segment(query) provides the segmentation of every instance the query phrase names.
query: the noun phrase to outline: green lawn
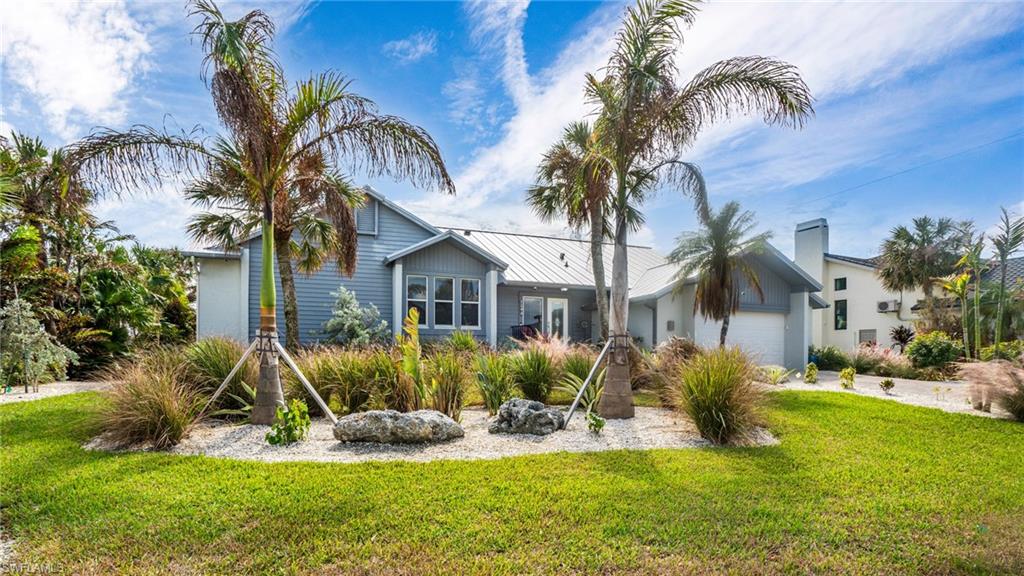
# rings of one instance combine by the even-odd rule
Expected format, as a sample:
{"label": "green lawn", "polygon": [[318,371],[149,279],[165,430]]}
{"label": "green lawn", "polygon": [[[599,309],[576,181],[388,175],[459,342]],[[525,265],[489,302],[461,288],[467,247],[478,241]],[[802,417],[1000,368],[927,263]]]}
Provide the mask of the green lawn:
{"label": "green lawn", "polygon": [[0,501],[4,530],[18,539],[19,560],[71,573],[147,572],[208,573],[652,573],[1024,573],[1024,425],[929,410],[846,394],[791,392],[774,393],[769,422],[782,444],[771,448],[675,450],[543,455],[497,461],[366,464],[247,463],[160,454],[108,455],[83,451],[78,446],[94,434],[98,395],[83,394],[0,407]]}

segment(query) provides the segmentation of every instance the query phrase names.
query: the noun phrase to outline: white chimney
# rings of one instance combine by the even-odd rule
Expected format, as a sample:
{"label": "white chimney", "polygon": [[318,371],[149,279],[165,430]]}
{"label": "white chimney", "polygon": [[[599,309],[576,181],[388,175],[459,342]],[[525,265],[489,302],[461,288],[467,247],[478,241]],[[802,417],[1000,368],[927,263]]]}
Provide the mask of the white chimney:
{"label": "white chimney", "polygon": [[823,282],[824,262],[824,255],[829,251],[829,231],[827,221],[824,217],[797,224],[795,231],[795,263],[819,282]]}

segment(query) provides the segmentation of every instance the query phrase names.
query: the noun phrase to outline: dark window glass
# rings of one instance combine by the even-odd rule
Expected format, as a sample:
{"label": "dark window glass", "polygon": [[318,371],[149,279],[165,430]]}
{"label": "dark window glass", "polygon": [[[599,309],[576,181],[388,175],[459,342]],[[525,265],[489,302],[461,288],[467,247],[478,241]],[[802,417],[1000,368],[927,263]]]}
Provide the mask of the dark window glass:
{"label": "dark window glass", "polygon": [[834,308],[835,330],[845,330],[847,327],[847,300],[836,300],[834,303]]}
{"label": "dark window glass", "polygon": [[434,320],[435,326],[453,326],[454,322],[453,313],[453,304],[450,302],[435,302],[435,311]]}
{"label": "dark window glass", "polygon": [[839,291],[847,289],[847,279],[848,278],[844,277],[834,279],[834,290]]}
{"label": "dark window glass", "polygon": [[461,323],[463,327],[479,327],[479,303],[463,303],[461,306]]}

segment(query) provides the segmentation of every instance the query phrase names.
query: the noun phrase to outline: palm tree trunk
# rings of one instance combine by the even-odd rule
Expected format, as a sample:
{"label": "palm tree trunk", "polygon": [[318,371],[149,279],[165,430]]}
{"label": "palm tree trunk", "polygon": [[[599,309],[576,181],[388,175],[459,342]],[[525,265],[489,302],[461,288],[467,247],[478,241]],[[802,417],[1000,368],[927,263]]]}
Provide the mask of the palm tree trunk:
{"label": "palm tree trunk", "polygon": [[608,297],[605,278],[605,269],[603,259],[604,222],[602,204],[596,201],[591,209],[590,225],[591,233],[591,255],[595,284],[596,305],[599,313],[600,331],[602,340],[608,340],[609,320]]}
{"label": "palm tree trunk", "polygon": [[970,347],[968,334],[969,334],[967,319],[968,302],[965,294],[963,298],[961,298],[961,320],[962,338],[964,345],[965,357],[968,361],[972,358]]}
{"label": "palm tree trunk", "polygon": [[285,347],[291,351],[297,351],[300,347],[298,310],[294,274],[292,269],[293,263],[290,240],[290,231],[277,230],[276,234],[277,250],[277,262],[283,291],[285,327]]}
{"label": "palm tree trunk", "polygon": [[999,358],[1004,307],[1005,294],[1007,270],[1007,262],[1005,258],[1001,260],[1000,290],[997,303],[996,320],[994,335],[994,359]]}
{"label": "palm tree trunk", "polygon": [[[259,377],[253,409],[249,418],[253,424],[268,425],[273,423],[278,406],[284,406],[283,392],[281,386],[277,351],[272,349],[264,349],[261,345]],[[272,334],[276,342],[276,291],[274,279],[274,257],[275,253],[273,215],[269,208],[264,210],[264,218],[262,224],[262,266],[260,300],[260,334]]]}
{"label": "palm tree trunk", "polygon": [[726,338],[729,326],[730,320],[730,316],[727,312],[723,319],[720,334],[720,338],[719,347],[724,349],[726,342]]}
{"label": "palm tree trunk", "polygon": [[982,345],[981,338],[981,324],[980,305],[981,279],[980,270],[975,270],[974,314],[974,326],[975,337],[974,339],[975,357],[980,359],[980,350]]}
{"label": "palm tree trunk", "polygon": [[[634,414],[628,355],[628,270],[627,241],[628,227],[624,217],[618,215],[616,223],[611,292],[611,335],[614,340],[612,357],[607,370],[605,386],[599,405],[599,412],[603,417],[614,419],[632,418]],[[625,197],[624,182],[620,186],[620,198]]]}

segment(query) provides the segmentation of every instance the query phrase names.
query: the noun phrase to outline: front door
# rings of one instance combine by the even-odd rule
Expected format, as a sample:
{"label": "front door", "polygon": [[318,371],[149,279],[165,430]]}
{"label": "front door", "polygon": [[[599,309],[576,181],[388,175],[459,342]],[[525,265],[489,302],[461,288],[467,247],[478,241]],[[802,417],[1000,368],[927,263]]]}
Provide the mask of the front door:
{"label": "front door", "polygon": [[568,300],[563,298],[547,298],[547,325],[549,336],[565,340],[568,328]]}

